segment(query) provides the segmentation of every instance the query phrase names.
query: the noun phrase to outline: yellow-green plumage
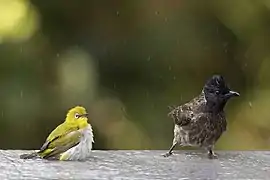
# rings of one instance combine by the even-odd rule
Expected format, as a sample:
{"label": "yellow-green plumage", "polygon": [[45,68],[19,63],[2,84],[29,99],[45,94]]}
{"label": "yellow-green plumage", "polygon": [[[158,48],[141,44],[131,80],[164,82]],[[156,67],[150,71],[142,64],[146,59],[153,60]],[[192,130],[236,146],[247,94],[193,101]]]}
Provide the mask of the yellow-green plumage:
{"label": "yellow-green plumage", "polygon": [[50,133],[45,142],[38,152],[26,155],[21,155],[21,158],[25,159],[30,158],[37,156],[45,159],[70,160],[78,160],[83,159],[88,156],[92,148],[93,137],[91,125],[86,121],[88,121],[87,114],[85,108],[79,106],[76,107],[71,109],[66,116],[66,120]]}
{"label": "yellow-green plumage", "polygon": [[80,140],[81,133],[78,131],[77,130],[79,129],[77,125],[75,124],[66,125],[64,122],[63,124],[59,125],[49,136],[44,144],[38,153],[42,158],[51,156],[49,155],[59,154],[59,152],[61,152],[70,148],[77,144]]}

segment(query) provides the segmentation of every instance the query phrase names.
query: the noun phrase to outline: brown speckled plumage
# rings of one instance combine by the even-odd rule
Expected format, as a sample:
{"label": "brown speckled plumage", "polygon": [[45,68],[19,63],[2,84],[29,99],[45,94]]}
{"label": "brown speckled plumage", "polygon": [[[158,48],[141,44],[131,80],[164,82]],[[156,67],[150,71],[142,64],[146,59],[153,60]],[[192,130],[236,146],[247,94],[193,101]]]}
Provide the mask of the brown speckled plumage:
{"label": "brown speckled plumage", "polygon": [[223,109],[229,99],[234,96],[239,96],[238,92],[231,91],[227,86],[223,77],[219,75],[215,75],[207,81],[205,85],[201,94],[189,102],[177,107],[170,107],[170,111],[167,115],[174,120],[174,135],[173,144],[168,153],[164,155],[166,157],[171,155],[173,149],[177,144],[181,146],[190,146],[201,147],[208,150],[209,157],[216,157],[212,150],[215,144],[222,134],[226,129],[227,124],[225,114]]}

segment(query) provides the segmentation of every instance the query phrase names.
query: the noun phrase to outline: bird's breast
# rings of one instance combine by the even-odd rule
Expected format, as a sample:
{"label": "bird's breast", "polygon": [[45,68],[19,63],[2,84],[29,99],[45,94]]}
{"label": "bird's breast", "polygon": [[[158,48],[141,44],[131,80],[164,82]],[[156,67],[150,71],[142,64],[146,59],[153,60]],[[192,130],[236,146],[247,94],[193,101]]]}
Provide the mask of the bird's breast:
{"label": "bird's breast", "polygon": [[83,160],[87,158],[91,153],[92,148],[92,144],[94,141],[93,137],[94,139],[92,128],[90,124],[88,124],[88,126],[84,128],[79,130],[81,133],[80,142],[75,146],[63,153],[61,157],[65,157],[66,158],[61,160]]}
{"label": "bird's breast", "polygon": [[209,121],[201,122],[192,122],[187,126],[183,126],[175,125],[174,132],[175,138],[179,141],[181,145],[186,146],[207,146],[215,144],[217,140],[221,137],[222,133],[226,130],[227,125],[225,116],[222,114],[215,114],[217,115],[210,116],[208,120]]}

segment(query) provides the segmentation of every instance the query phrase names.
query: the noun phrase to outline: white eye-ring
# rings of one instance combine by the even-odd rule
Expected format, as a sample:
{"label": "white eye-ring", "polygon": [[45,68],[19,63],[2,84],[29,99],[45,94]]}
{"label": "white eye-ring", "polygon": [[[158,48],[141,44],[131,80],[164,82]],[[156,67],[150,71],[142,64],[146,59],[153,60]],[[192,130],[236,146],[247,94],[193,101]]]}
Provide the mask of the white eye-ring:
{"label": "white eye-ring", "polygon": [[80,116],[78,113],[75,113],[75,117],[77,120]]}

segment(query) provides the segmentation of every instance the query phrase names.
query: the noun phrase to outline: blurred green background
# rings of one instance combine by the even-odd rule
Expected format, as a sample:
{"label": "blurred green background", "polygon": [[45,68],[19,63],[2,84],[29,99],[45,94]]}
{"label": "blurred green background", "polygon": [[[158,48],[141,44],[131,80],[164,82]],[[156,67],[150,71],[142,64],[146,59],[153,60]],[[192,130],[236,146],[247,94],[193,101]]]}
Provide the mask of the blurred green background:
{"label": "blurred green background", "polygon": [[241,97],[232,99],[226,106],[229,129],[217,143],[217,149],[243,150],[266,149],[270,148],[270,40],[270,0],[162,0],[115,1],[105,0],[0,0],[0,149],[38,149],[52,130],[64,120],[67,110],[76,105],[84,105],[91,115],[90,121],[94,129],[95,139],[94,149],[168,149],[171,145],[173,134],[173,121],[167,117],[167,105],[182,104],[199,94],[205,81],[212,75],[217,73],[223,75],[232,89],[241,93]]}

